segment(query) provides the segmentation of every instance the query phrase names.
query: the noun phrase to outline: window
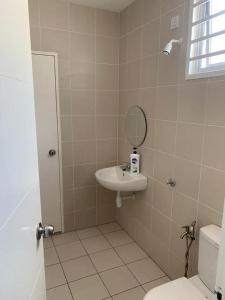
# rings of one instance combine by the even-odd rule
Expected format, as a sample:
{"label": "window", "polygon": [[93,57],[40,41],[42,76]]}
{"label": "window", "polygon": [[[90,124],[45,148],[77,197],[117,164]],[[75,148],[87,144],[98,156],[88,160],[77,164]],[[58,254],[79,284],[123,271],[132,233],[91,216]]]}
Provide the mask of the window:
{"label": "window", "polygon": [[218,76],[225,75],[225,0],[190,0],[191,9],[189,25],[188,52],[187,50],[186,79],[193,79],[197,78]]}

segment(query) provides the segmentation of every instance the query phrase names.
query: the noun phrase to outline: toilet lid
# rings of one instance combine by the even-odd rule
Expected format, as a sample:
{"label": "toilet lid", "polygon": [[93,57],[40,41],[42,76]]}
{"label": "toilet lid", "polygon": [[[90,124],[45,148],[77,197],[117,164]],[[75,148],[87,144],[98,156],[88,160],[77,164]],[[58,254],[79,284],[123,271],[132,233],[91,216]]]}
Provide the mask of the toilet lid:
{"label": "toilet lid", "polygon": [[183,277],[183,278],[178,279],[162,285],[153,289],[148,292],[144,298],[144,300],[197,300],[205,300],[206,298],[189,280]]}

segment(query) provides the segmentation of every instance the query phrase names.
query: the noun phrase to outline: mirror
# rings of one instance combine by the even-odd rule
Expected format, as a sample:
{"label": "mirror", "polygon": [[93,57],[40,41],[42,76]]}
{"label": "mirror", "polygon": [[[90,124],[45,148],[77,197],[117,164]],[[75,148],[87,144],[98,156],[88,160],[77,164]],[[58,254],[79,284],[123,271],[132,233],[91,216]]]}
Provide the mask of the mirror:
{"label": "mirror", "polygon": [[147,122],[145,114],[141,107],[140,107],[136,105],[135,106],[131,106],[128,111],[126,118],[126,132],[128,140],[132,146],[138,147],[139,146],[143,144],[145,140],[147,132]]}

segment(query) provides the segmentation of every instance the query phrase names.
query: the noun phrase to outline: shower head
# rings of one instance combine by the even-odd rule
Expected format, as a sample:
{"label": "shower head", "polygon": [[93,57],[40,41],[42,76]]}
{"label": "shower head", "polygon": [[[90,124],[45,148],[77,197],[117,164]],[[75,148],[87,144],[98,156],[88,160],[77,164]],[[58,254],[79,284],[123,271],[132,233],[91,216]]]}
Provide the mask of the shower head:
{"label": "shower head", "polygon": [[173,39],[168,43],[167,43],[163,50],[162,49],[162,54],[167,55],[167,56],[170,55],[173,48],[173,44],[176,44],[181,45],[182,43],[182,39],[177,40]]}

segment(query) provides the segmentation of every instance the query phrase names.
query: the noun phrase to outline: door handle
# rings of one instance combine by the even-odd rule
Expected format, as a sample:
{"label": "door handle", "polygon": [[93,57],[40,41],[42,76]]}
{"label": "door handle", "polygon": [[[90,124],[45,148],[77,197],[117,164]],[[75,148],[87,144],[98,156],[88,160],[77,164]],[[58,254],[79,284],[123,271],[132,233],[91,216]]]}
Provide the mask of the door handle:
{"label": "door handle", "polygon": [[54,227],[53,225],[49,225],[44,227],[43,226],[41,222],[39,223],[38,223],[36,231],[36,237],[38,241],[40,240],[42,236],[45,237],[49,237],[53,235],[54,235]]}
{"label": "door handle", "polygon": [[50,149],[48,155],[49,153],[50,158],[51,157],[56,155],[56,150],[54,149]]}

